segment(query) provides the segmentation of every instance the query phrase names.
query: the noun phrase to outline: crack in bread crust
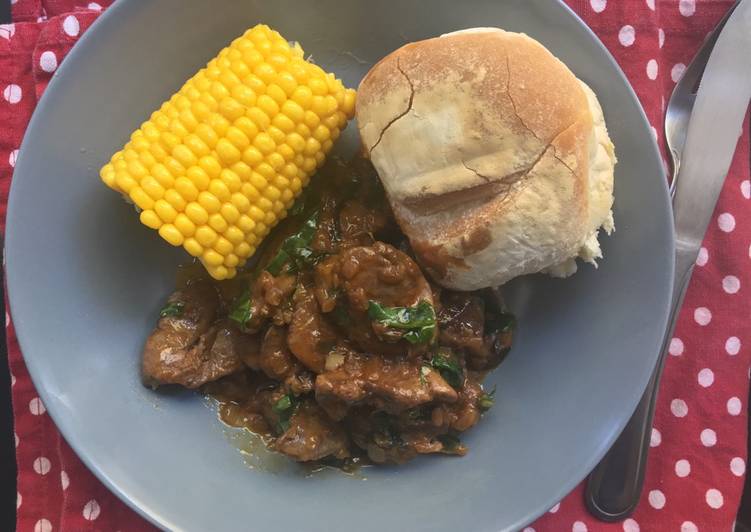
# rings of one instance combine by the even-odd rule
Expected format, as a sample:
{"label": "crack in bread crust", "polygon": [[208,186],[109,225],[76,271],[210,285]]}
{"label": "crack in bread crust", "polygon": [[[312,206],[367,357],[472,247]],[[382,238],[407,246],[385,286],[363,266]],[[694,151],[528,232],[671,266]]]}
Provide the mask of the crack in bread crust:
{"label": "crack in bread crust", "polygon": [[375,148],[379,145],[386,131],[396,122],[409,113],[412,109],[415,91],[413,83],[401,67],[398,56],[396,62],[396,69],[403,75],[410,87],[410,95],[407,108],[401,113],[389,121],[381,131],[377,140],[373,146],[369,148],[369,153],[372,153]]}
{"label": "crack in bread crust", "polygon": [[[519,115],[515,101],[511,93],[511,72],[509,55],[507,53],[506,58],[507,79],[506,92],[515,115],[523,127],[533,136],[539,141],[542,141],[535,131],[527,125],[523,118]],[[553,141],[557,138],[564,132],[574,125],[577,122],[574,122],[565,127],[554,136],[550,143],[546,145],[541,154],[532,165],[528,171],[531,170],[551,145]],[[553,147],[553,156],[573,174],[575,174],[574,170],[563,160],[558,155],[556,152],[555,147]]]}

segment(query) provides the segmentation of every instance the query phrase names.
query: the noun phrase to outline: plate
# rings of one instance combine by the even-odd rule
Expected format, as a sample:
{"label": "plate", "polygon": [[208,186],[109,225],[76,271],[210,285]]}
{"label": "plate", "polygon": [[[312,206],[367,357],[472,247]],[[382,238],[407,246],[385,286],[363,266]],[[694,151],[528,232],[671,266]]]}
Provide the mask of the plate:
{"label": "plate", "polygon": [[[321,530],[497,531],[519,529],[559,501],[598,462],[631,414],[655,363],[665,326],[673,272],[672,221],[663,166],[643,111],[618,66],[589,29],[562,4],[547,0],[473,1],[435,0],[427,10],[420,1],[164,1],[118,0],[83,37],[57,71],[33,117],[20,152],[10,196],[6,245],[8,290],[17,335],[35,385],[59,429],[84,462],[117,495],[157,526],[178,530]],[[271,472],[248,468],[240,452],[227,441],[226,431],[200,396],[189,393],[157,394],[141,386],[138,369],[141,347],[174,280],[175,268],[186,257],[140,224],[131,208],[98,180],[98,169],[150,112],[232,39],[258,22],[268,23],[290,39],[299,40],[313,59],[354,88],[372,63],[404,43],[467,27],[494,26],[527,33],[546,45],[599,94],[619,159],[616,174],[615,235],[604,239],[605,258],[598,270],[585,265],[574,278],[564,281],[535,276],[512,282],[506,289],[510,307],[518,314],[520,329],[512,354],[487,380],[497,386],[496,407],[464,438],[471,451],[464,458],[426,457],[399,468],[371,468],[355,477],[337,473],[307,477],[291,471]],[[352,125],[337,149],[348,152],[357,144]]]}

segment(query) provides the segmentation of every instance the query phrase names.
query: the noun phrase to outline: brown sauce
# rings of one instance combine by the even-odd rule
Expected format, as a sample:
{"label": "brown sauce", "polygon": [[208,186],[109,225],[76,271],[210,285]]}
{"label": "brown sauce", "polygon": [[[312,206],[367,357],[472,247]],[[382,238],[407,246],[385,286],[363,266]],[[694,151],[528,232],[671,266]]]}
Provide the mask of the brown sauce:
{"label": "brown sauce", "polygon": [[[247,269],[231,281],[212,282],[198,263],[187,264],[177,272],[176,291],[167,302],[177,311],[161,317],[144,350],[144,382],[199,387],[227,428],[226,433],[250,467],[275,473],[292,472],[306,476],[333,468],[352,473],[364,464],[403,463],[423,453],[462,455],[468,451],[457,436],[477,423],[493,400],[481,387],[482,376],[499,363],[509,348],[511,329],[501,327],[503,315],[496,304],[485,304],[489,294],[482,292],[465,293],[437,288],[428,281],[399,230],[374,172],[367,161],[357,160],[346,165],[336,160],[318,175],[296,210],[271,233]],[[449,255],[442,247],[416,242],[412,248],[426,271],[438,278],[445,276],[447,265],[466,267],[463,261]],[[489,245],[488,229],[477,229],[462,242],[467,254]]]}

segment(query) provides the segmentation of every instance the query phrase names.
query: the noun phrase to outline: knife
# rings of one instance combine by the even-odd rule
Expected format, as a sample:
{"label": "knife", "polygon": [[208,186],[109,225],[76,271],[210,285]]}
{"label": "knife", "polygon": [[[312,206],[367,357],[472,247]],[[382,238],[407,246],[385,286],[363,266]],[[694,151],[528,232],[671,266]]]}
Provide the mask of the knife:
{"label": "knife", "polygon": [[590,474],[585,492],[585,502],[591,514],[604,521],[619,521],[630,515],[638,503],[642,489],[657,390],[667,351],[704,234],[708,226],[733,157],[751,94],[751,0],[742,0],[728,20],[717,40],[702,77],[689,123],[673,204],[675,224],[675,277],[670,315],[659,359],[646,390],[624,430],[606,455]]}

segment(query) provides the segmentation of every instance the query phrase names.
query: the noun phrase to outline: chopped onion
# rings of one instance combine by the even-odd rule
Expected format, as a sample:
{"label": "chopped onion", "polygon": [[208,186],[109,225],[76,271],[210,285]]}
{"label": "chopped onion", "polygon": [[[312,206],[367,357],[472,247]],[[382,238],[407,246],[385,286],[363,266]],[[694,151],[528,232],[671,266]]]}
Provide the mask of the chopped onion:
{"label": "chopped onion", "polygon": [[329,371],[335,370],[343,364],[345,358],[343,353],[339,352],[332,352],[327,355],[325,362],[325,369]]}

